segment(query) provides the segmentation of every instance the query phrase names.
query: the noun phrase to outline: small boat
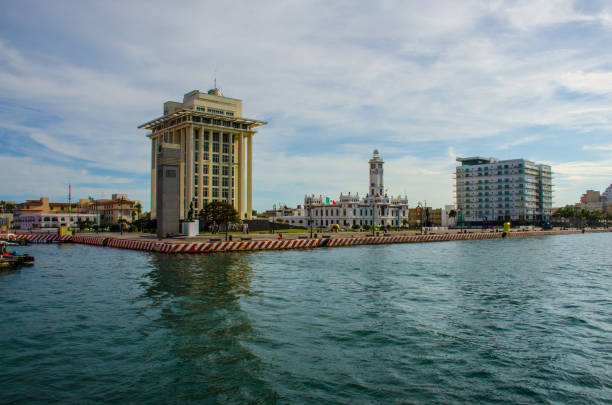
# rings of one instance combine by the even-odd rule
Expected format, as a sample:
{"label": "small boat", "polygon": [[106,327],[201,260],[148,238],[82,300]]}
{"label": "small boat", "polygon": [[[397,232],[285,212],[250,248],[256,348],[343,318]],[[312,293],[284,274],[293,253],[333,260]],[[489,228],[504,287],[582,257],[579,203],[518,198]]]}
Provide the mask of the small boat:
{"label": "small boat", "polygon": [[30,255],[24,254],[18,254],[15,252],[8,252],[5,247],[10,243],[6,242],[0,242],[0,268],[12,268],[16,267],[20,265],[31,265],[34,261],[34,257]]}

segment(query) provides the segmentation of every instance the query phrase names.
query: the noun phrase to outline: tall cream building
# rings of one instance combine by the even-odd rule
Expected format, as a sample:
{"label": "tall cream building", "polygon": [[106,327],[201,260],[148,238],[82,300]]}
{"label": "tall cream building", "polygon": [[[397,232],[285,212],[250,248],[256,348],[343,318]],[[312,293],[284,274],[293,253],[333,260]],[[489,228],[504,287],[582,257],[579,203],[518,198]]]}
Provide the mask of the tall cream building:
{"label": "tall cream building", "polygon": [[164,103],[163,116],[139,126],[139,128],[152,131],[147,135],[151,140],[152,155],[151,162],[151,217],[157,217],[156,206],[157,194],[156,179],[158,156],[166,146],[180,150],[178,162],[179,168],[179,219],[186,219],[192,202],[195,213],[211,201],[226,201],[232,203],[242,218],[250,219],[252,210],[252,163],[253,139],[257,127],[267,123],[242,117],[242,101],[224,96],[219,89],[213,89],[205,93],[195,90],[184,95],[182,103],[171,101]]}

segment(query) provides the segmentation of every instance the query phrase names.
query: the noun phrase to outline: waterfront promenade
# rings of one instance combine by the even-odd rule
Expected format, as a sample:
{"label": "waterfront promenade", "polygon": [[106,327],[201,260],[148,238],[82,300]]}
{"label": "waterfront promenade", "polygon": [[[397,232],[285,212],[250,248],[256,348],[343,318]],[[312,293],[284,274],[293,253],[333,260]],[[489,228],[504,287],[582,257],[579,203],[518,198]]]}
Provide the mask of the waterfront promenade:
{"label": "waterfront promenade", "polygon": [[496,230],[440,230],[427,233],[419,233],[412,231],[393,232],[385,234],[378,232],[374,236],[368,232],[315,233],[311,239],[309,233],[269,234],[255,234],[231,235],[231,240],[225,241],[225,234],[203,235],[188,237],[158,238],[151,234],[129,233],[81,233],[71,236],[61,236],[50,233],[19,233],[16,238],[35,243],[69,242],[108,247],[169,253],[206,253],[230,251],[245,251],[312,248],[404,243],[416,243],[492,239],[547,236],[586,233],[612,232],[612,229],[578,229],[568,230],[557,229],[553,230],[514,230],[507,232]]}

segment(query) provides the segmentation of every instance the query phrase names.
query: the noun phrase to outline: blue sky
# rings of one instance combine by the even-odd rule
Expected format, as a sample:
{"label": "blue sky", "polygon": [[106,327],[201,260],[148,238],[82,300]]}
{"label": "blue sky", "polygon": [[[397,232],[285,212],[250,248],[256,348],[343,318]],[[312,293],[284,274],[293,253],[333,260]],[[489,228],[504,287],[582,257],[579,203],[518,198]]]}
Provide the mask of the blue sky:
{"label": "blue sky", "polygon": [[521,157],[553,165],[555,206],[576,202],[585,189],[604,190],[612,181],[612,7],[609,2],[533,1],[341,2],[308,1],[146,2],[33,1],[3,2],[0,14],[0,169],[3,175],[0,199],[20,201],[45,196],[64,202],[70,182],[74,197],[108,198],[112,192],[126,192],[149,208],[150,145],[139,125],[161,115],[163,101],[179,100],[192,89],[209,90],[215,78],[226,96],[243,99],[243,115],[270,122],[258,132],[254,146],[254,209],[263,210],[275,204],[299,205],[307,192],[335,197],[341,192],[366,192],[368,177],[367,161],[376,147],[385,159],[385,183],[391,194],[407,194],[411,206],[423,200],[434,206],[453,203],[453,170],[456,156],[490,156],[506,159]]}

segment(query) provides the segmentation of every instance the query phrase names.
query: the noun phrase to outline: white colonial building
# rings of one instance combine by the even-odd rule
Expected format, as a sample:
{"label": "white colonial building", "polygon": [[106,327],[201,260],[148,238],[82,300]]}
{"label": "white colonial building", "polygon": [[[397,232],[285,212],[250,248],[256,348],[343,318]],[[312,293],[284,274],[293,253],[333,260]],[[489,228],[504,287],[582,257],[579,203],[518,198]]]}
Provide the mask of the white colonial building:
{"label": "white colonial building", "polygon": [[370,226],[380,227],[384,226],[391,227],[402,226],[403,220],[408,218],[408,201],[406,196],[388,196],[384,188],[383,175],[383,161],[377,149],[369,163],[369,184],[368,193],[363,198],[357,193],[340,194],[338,201],[320,196],[309,195],[305,196],[303,209],[297,211],[298,215],[288,216],[283,216],[283,220],[292,224],[323,228],[327,228],[336,225],[344,229],[356,227]]}
{"label": "white colonial building", "polygon": [[81,221],[90,221],[97,225],[100,225],[100,214],[70,213],[31,213],[21,214],[15,217],[14,222],[15,229],[28,230],[47,228],[58,228],[62,225],[67,225],[73,228]]}

